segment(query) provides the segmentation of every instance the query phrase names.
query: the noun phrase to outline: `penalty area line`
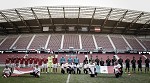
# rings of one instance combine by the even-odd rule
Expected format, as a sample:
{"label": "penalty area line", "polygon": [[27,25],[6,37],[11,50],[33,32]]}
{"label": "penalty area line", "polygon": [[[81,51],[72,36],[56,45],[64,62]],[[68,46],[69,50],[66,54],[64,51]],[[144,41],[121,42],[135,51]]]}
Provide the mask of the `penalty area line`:
{"label": "penalty area line", "polygon": [[70,75],[69,73],[66,83],[69,83]]}

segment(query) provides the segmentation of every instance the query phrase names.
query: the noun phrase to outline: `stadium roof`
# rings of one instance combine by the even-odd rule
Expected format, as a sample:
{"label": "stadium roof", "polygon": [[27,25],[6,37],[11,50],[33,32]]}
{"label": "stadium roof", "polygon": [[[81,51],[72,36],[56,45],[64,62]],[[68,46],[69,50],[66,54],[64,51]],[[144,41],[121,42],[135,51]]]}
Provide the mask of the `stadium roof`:
{"label": "stadium roof", "polygon": [[[101,31],[97,33],[106,33],[121,34],[150,35],[150,12],[137,11],[133,10],[122,9],[112,8],[103,7],[83,6],[39,6],[37,7],[29,7],[23,8],[11,9],[1,10],[0,13],[0,32],[3,33],[7,34],[12,33],[37,33],[42,32],[40,33],[48,32],[52,32],[56,33],[59,32],[68,33],[72,32],[76,33],[80,32],[89,33],[95,33],[94,29],[96,28],[94,27],[100,27]],[[88,28],[87,32],[83,31],[82,32],[82,27],[86,27]],[[75,27],[75,31],[69,31],[69,27]],[[43,27],[47,27],[50,29],[47,31],[43,31]],[[62,28],[61,31],[56,31],[57,28]]]}

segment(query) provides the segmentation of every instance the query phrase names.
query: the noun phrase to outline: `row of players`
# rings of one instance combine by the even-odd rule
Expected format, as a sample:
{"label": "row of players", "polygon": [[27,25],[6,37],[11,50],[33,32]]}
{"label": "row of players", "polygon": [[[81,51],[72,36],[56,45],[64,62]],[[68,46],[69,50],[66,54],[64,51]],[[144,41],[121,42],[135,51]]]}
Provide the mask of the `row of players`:
{"label": "row of players", "polygon": [[[8,66],[13,67],[16,65],[19,65],[21,67],[32,67],[38,64],[41,68],[42,67],[46,68],[46,73],[47,71],[47,66],[48,60],[46,56],[44,56],[40,58],[39,58],[35,55],[34,59],[32,56],[31,58],[25,57],[25,58],[23,57],[19,58],[18,55],[15,59],[13,55],[11,58],[9,56],[6,60],[6,65],[10,65]],[[125,61],[126,68],[125,69],[125,73],[128,69],[128,72],[130,72],[130,62],[132,65],[132,71],[135,72],[136,64],[137,63],[138,67],[138,71],[141,70],[142,72],[142,58],[140,57],[138,61],[135,60],[135,57],[132,57],[134,58],[130,61],[131,60],[127,57]],[[94,60],[97,65],[99,65],[104,66],[105,62],[102,58],[100,60],[97,55],[96,58],[97,59],[93,59],[92,55],[91,55],[89,59],[85,58],[84,62],[83,60],[83,65],[89,63],[87,62],[92,62],[90,61]],[[63,65],[61,64],[68,62],[66,63],[70,64],[73,63],[77,65],[78,63],[79,65],[79,58],[76,56],[73,60],[70,56],[67,60],[68,61],[66,61],[65,57],[61,57],[60,60],[60,65]],[[122,58],[120,57],[118,60],[115,58],[115,55],[111,60],[108,55],[106,62],[107,67],[108,66],[112,65],[113,66],[116,61],[118,61],[118,62],[122,67],[123,69],[123,62],[124,62]],[[149,65],[150,61],[147,57],[147,59],[145,59],[145,72],[149,71]],[[58,64],[58,61],[56,57],[54,56],[52,60],[53,66],[54,67],[56,68]],[[56,69],[55,71],[57,71]]]}
{"label": "row of players", "polygon": [[[142,57],[138,57],[140,58],[136,61],[135,57],[132,57],[134,58],[130,60],[127,56],[125,61],[123,61],[122,57],[121,57],[117,60],[115,56],[114,55],[112,59],[109,58],[109,55],[106,60],[106,64],[107,66],[111,66],[112,65],[113,67],[116,61],[121,65],[121,68],[123,68],[123,63],[125,62],[125,68],[126,66],[125,71],[126,72],[130,73],[130,63],[132,66],[132,70],[135,74],[136,66],[137,63],[138,67],[138,71],[141,71],[142,73],[142,66],[143,60],[142,62]],[[149,68],[150,62],[149,58],[146,58],[144,62],[145,64],[145,73],[149,71]],[[104,65],[105,63],[102,58],[100,60],[98,57],[97,55],[95,61],[97,65],[105,66]],[[94,60],[92,56],[92,54],[89,60],[89,62],[93,60]],[[88,62],[87,58],[84,58],[86,59],[82,62],[84,63]]]}

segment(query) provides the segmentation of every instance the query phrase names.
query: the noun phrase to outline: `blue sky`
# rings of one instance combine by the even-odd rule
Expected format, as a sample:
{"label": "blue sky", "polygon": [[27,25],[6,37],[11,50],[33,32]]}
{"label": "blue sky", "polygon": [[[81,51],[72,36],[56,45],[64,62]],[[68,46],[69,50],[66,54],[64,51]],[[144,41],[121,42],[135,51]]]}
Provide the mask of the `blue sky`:
{"label": "blue sky", "polygon": [[7,9],[19,8],[26,7],[42,6],[94,6],[105,7],[120,8],[125,9],[136,10],[141,11],[150,12],[150,0],[0,0],[0,10]]}

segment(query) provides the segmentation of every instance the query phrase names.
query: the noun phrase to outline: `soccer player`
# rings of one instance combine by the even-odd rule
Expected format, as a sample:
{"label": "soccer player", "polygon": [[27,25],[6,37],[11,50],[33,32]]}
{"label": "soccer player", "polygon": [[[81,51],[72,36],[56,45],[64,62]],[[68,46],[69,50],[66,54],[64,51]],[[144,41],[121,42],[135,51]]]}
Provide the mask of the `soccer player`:
{"label": "soccer player", "polygon": [[48,58],[46,58],[46,55],[43,59],[44,67],[43,65],[44,70],[43,71],[47,73],[48,71],[48,67],[47,62],[48,64]]}
{"label": "soccer player", "polygon": [[130,73],[130,60],[127,56],[127,59],[125,61],[126,64],[125,73],[128,69],[128,73]]}
{"label": "soccer player", "polygon": [[73,60],[72,61],[71,55],[68,59],[68,64],[72,64]]}
{"label": "soccer player", "polygon": [[5,63],[5,65],[9,67],[10,65],[10,59],[8,58],[6,58]]}
{"label": "soccer player", "polygon": [[15,60],[14,56],[12,56],[11,61],[11,71],[12,73],[15,66]]}
{"label": "soccer player", "polygon": [[21,57],[20,60],[20,66],[22,69],[25,65],[25,63],[24,65],[25,61],[24,57]]}
{"label": "soccer player", "polygon": [[11,76],[11,71],[8,66],[4,66],[6,67],[4,68],[2,76],[6,78]]}
{"label": "soccer player", "polygon": [[88,61],[86,61],[83,66],[83,72],[86,74],[88,74]]}
{"label": "soccer player", "polygon": [[141,73],[142,71],[142,57],[139,57],[141,58],[137,61],[138,67],[138,73],[140,69]]}
{"label": "soccer player", "polygon": [[64,57],[62,56],[60,59],[60,64],[61,66],[64,62],[65,64],[65,60],[66,61]]}
{"label": "soccer player", "polygon": [[29,62],[28,58],[25,58],[25,66],[27,69]]}
{"label": "soccer player", "polygon": [[64,74],[65,74],[65,70],[66,66],[64,63],[61,65],[61,73]]}
{"label": "soccer player", "polygon": [[77,67],[77,74],[81,74],[81,69],[79,68],[81,68],[79,63],[76,67]]}
{"label": "soccer player", "polygon": [[97,65],[99,66],[100,61],[97,55],[95,60],[96,64]]}
{"label": "soccer player", "polygon": [[97,75],[97,73],[95,71],[95,65],[93,59],[89,65],[89,70],[90,72],[89,73],[91,77],[96,77]]}
{"label": "soccer player", "polygon": [[102,66],[104,66],[104,62],[102,58],[101,57],[100,64]]}
{"label": "soccer player", "polygon": [[110,61],[109,56],[107,56],[107,58],[106,62],[107,66],[110,66],[111,60]]}
{"label": "soccer player", "polygon": [[33,67],[33,62],[34,58],[32,57],[30,58],[29,59],[29,67]]}
{"label": "soccer player", "polygon": [[38,65],[41,70],[42,73],[43,71],[43,65],[42,67],[43,62],[43,58],[41,57],[40,56],[38,63]]}
{"label": "soccer player", "polygon": [[135,74],[136,62],[135,57],[133,57],[132,61],[131,59],[132,68],[132,72],[134,72]]}
{"label": "soccer player", "polygon": [[77,55],[74,59],[74,64],[77,66],[79,63],[79,58],[77,58]]}
{"label": "soccer player", "polygon": [[88,67],[88,63],[87,56],[83,62],[83,72],[86,74],[88,74],[88,69],[87,71]]}
{"label": "soccer player", "polygon": [[40,69],[38,65],[36,65],[33,71],[33,73],[29,73],[35,77],[39,78],[40,76]]}
{"label": "soccer player", "polygon": [[72,65],[72,73],[75,74],[77,69],[77,66],[74,62]]}
{"label": "soccer player", "polygon": [[88,61],[87,57],[86,57],[83,62],[83,65],[87,63],[88,65]]}
{"label": "soccer player", "polygon": [[112,66],[114,66],[114,65],[117,60],[115,56],[113,56],[112,61]]}
{"label": "soccer player", "polygon": [[73,73],[73,67],[72,63],[70,64],[68,64],[67,67],[67,73],[69,74]]}
{"label": "soccer player", "polygon": [[17,67],[19,66],[19,62],[20,58],[19,59],[18,54],[15,60],[15,63]]}
{"label": "soccer player", "polygon": [[121,66],[121,70],[123,67],[123,60],[121,56],[118,60],[118,62]]}
{"label": "soccer player", "polygon": [[34,68],[37,64],[38,66],[38,61],[39,61],[38,57],[35,55],[34,62],[33,61],[34,64]]}
{"label": "soccer player", "polygon": [[150,60],[147,58],[145,61],[145,73],[149,72],[149,66]]}
{"label": "soccer player", "polygon": [[123,71],[122,71],[120,63],[119,65],[118,62],[115,62],[114,69],[115,74],[116,78],[117,78],[122,75]]}
{"label": "soccer player", "polygon": [[93,60],[93,56],[91,54],[90,56],[89,63]]}
{"label": "soccer player", "polygon": [[54,54],[52,61],[53,63],[53,72],[56,73],[57,71],[57,67],[58,61],[56,57],[55,56]]}

